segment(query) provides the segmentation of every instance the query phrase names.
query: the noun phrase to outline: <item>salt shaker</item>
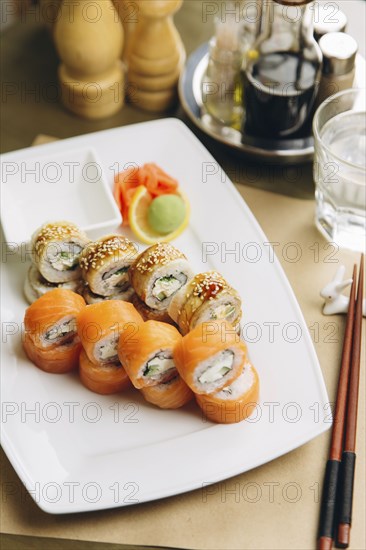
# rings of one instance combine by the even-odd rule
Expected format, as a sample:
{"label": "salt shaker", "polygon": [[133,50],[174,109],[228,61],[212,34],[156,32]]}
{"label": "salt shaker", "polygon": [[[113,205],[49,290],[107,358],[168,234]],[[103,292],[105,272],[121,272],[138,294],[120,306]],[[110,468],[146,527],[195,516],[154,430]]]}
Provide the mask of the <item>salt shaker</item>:
{"label": "salt shaker", "polygon": [[319,45],[323,54],[323,67],[317,100],[317,106],[328,97],[340,91],[352,88],[355,74],[355,62],[358,46],[354,38],[343,32],[332,32],[324,35],[319,41]]}
{"label": "salt shaker", "polygon": [[314,36],[317,41],[319,41],[321,37],[330,32],[346,32],[347,22],[347,17],[343,11],[341,11],[335,3],[331,3],[321,4],[317,1],[314,5]]}

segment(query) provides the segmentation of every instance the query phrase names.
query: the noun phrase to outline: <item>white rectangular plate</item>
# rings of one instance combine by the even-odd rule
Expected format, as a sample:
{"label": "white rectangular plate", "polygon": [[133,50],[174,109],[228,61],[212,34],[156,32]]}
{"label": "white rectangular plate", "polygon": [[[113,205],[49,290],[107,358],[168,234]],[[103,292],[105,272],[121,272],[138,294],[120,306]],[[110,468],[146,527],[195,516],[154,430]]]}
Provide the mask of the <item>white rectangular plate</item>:
{"label": "white rectangular plate", "polygon": [[165,497],[198,488],[243,472],[267,462],[303,444],[330,427],[327,395],[318,361],[303,317],[289,284],[263,233],[251,212],[213,158],[184,124],[174,119],[166,119],[86,135],[5,155],[3,159],[11,161],[16,157],[26,160],[87,147],[95,148],[111,185],[114,173],[129,163],[155,162],[178,180],[189,198],[192,208],[190,226],[174,244],[186,253],[196,271],[215,269],[221,272],[239,292],[243,301],[243,335],[248,343],[250,357],[261,378],[260,403],[250,419],[234,425],[215,425],[205,420],[194,403],[175,411],[159,410],[145,403],[137,391],[113,396],[101,396],[91,393],[81,385],[76,374],[54,375],[43,373],[27,360],[21,345],[21,326],[26,306],[22,291],[27,265],[24,257],[13,250],[3,250],[4,269],[2,292],[3,341],[2,374],[2,440],[4,448],[16,471],[39,506],[49,513],[69,513],[116,507]]}

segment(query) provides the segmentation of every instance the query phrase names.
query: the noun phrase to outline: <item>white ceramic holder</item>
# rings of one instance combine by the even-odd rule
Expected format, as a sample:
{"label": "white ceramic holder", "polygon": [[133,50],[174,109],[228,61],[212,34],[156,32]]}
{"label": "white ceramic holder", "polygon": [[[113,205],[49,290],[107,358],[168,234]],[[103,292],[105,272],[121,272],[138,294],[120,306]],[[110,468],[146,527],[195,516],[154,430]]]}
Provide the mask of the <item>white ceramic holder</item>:
{"label": "white ceramic holder", "polygon": [[[325,286],[320,292],[321,297],[325,298],[325,303],[323,309],[323,314],[330,315],[341,313],[347,313],[349,305],[349,297],[343,295],[342,291],[352,284],[352,278],[343,280],[345,272],[345,265],[340,265],[332,281]],[[366,316],[366,298],[363,301],[363,316]]]}

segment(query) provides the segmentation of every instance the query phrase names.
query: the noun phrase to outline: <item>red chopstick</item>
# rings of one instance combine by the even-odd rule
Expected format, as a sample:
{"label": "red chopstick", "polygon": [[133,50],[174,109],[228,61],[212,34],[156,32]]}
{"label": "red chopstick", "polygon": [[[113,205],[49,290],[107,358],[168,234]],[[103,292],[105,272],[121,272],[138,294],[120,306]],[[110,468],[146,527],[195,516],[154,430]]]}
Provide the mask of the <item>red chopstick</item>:
{"label": "red chopstick", "polygon": [[337,492],[340,467],[342,455],[344,431],[347,403],[347,398],[352,349],[352,336],[354,329],[355,315],[354,317],[357,270],[357,266],[354,264],[353,275],[353,280],[351,288],[349,306],[344,337],[341,365],[339,377],[336,403],[329,456],[326,467],[323,485],[322,501],[318,535],[318,550],[331,550],[333,543],[336,514]]}
{"label": "red chopstick", "polygon": [[356,442],[357,418],[358,405],[359,383],[361,344],[362,322],[363,292],[364,264],[364,258],[362,254],[360,266],[356,304],[353,336],[349,385],[344,446],[342,457],[339,493],[339,509],[337,539],[337,546],[344,548],[349,547],[352,515],[352,508],[354,476],[356,456],[355,452]]}

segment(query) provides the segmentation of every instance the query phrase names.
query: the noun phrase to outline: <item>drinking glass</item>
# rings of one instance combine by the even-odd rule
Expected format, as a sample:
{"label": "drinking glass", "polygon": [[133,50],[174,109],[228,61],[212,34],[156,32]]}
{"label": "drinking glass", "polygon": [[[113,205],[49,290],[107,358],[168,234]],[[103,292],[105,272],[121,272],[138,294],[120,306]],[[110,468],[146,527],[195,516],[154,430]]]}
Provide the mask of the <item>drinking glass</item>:
{"label": "drinking glass", "polygon": [[366,109],[365,90],[357,89],[350,89],[338,93],[328,98],[318,107],[313,120],[313,129],[315,148],[313,173],[316,186],[316,225],[326,238],[343,248],[361,251],[365,250],[366,194]]}

